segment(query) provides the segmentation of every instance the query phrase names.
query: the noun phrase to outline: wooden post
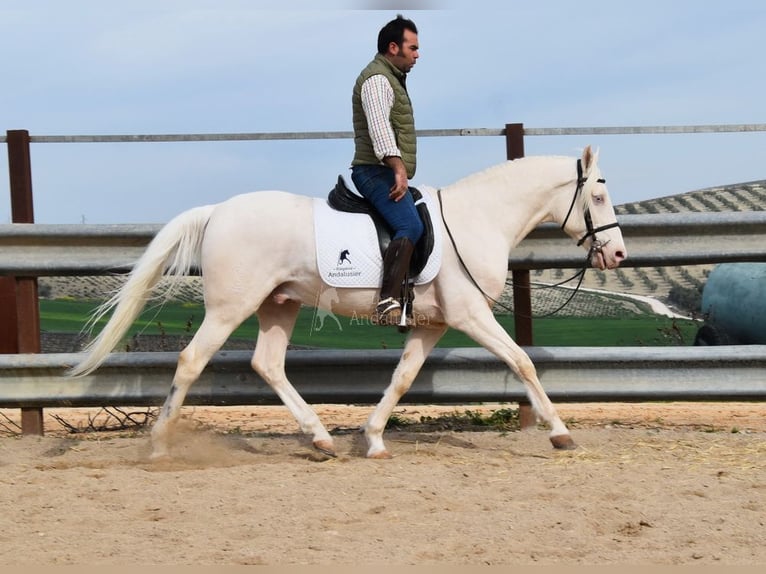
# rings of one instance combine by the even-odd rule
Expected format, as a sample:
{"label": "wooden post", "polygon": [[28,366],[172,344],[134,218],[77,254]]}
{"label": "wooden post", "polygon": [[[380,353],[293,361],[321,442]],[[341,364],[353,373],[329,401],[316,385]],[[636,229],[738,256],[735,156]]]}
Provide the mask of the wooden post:
{"label": "wooden post", "polygon": [[[533,346],[532,327],[532,315],[530,270],[512,270],[513,290],[515,339],[520,346]],[[507,159],[512,160],[524,157],[524,129],[522,123],[506,124],[506,139]],[[537,423],[535,414],[529,401],[521,400],[519,404],[519,411],[520,425],[522,429],[535,427]]]}
{"label": "wooden post", "polygon": [[17,324],[18,326],[16,303],[16,282],[15,277],[9,276],[2,276],[0,279],[0,353],[5,354],[13,354],[18,353],[18,347]]}
{"label": "wooden post", "polygon": [[[0,289],[0,296],[4,302],[0,313],[0,353],[37,353],[41,351],[37,277],[4,277]],[[34,223],[30,148],[28,130],[8,130],[7,134],[8,162],[10,184],[12,223]],[[21,408],[22,433],[40,435],[44,432],[42,408]]]}
{"label": "wooden post", "polygon": [[507,159],[512,160],[524,157],[524,129],[522,123],[514,123],[510,124],[506,124],[506,139]]}

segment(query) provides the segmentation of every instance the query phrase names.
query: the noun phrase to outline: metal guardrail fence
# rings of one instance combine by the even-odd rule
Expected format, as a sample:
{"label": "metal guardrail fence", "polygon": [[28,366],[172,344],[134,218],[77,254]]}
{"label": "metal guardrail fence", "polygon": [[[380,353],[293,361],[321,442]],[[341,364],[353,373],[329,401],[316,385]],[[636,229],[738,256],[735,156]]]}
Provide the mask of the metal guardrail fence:
{"label": "metal guardrail fence", "polygon": [[[353,138],[352,132],[125,135],[31,136],[24,130],[12,130],[0,138],[8,147],[14,225],[0,225],[0,299],[14,303],[9,315],[17,330],[0,337],[4,347],[15,348],[20,354],[0,355],[0,405],[21,407],[24,434],[42,433],[42,407],[53,406],[157,404],[163,400],[178,356],[174,353],[114,354],[102,369],[84,379],[64,379],[64,369],[75,360],[73,355],[39,355],[36,276],[95,275],[127,271],[160,226],[110,225],[33,225],[30,143],[154,142],[331,139]],[[556,401],[685,399],[690,400],[765,399],[765,346],[681,348],[545,348],[527,347],[550,396]],[[654,266],[764,260],[765,213],[626,215],[619,217],[630,252],[626,266]],[[287,368],[299,391],[311,402],[377,402],[399,357],[399,351],[297,351],[289,353]],[[410,402],[524,401],[524,391],[505,366],[481,349],[434,350],[405,400]],[[524,128],[523,124],[508,124],[500,129],[477,128],[418,131],[418,137],[469,136],[505,136],[508,160],[524,156],[524,136],[766,132],[766,124],[558,128]],[[190,404],[249,404],[276,403],[276,397],[250,369],[250,353],[219,353],[190,393]],[[579,267],[585,257],[555,226],[540,226],[512,252],[509,264],[517,284],[528,287],[530,269]],[[522,304],[516,322],[517,343],[531,346],[531,319],[524,317]]]}
{"label": "metal guardrail fence", "polygon": [[[766,346],[730,346],[726,347],[677,348],[527,348],[553,401],[725,400],[766,400]],[[0,355],[0,407],[45,407],[111,405],[156,405],[163,401],[176,365],[177,353],[115,353],[95,374],[79,379],[66,379],[64,371],[78,360],[75,354],[34,354]],[[103,274],[128,271],[161,225],[62,225],[0,224],[0,275],[58,276]],[[766,212],[623,215],[620,219],[633,265],[682,265],[734,261],[765,260]],[[309,402],[377,403],[395,367],[401,351],[320,351],[289,351],[286,369],[294,385]],[[525,390],[504,364],[482,349],[435,349],[405,399],[409,402],[523,402]],[[250,367],[250,352],[219,352],[192,389],[188,403],[209,405],[278,404],[277,397]],[[508,269],[573,268],[583,264],[583,253],[554,225],[542,225],[512,252]]]}
{"label": "metal guardrail fence", "polygon": [[[537,368],[549,396],[554,402],[688,400],[766,400],[766,345],[716,347],[608,348],[578,347],[532,347],[526,349]],[[177,353],[161,352],[113,353],[98,371],[78,379],[64,378],[64,370],[78,359],[76,354],[0,355],[0,407],[151,406],[164,402],[176,365]],[[297,390],[309,403],[354,404],[377,404],[401,355],[397,350],[362,351],[296,350],[287,352],[286,373]],[[402,398],[404,403],[439,403],[516,402],[525,400],[524,388],[504,363],[482,348],[434,349],[409,392]],[[253,405],[280,404],[278,397],[250,367],[251,352],[243,351],[219,351],[190,391],[185,405]]]}
{"label": "metal guardrail fence", "polygon": [[[0,229],[0,275],[41,276],[98,275],[128,271],[161,226],[152,224],[97,225],[89,224],[56,225],[30,224],[1,224]],[[702,264],[735,261],[766,261],[766,212],[712,213],[635,214],[623,215],[618,218],[630,253],[624,267]],[[576,268],[584,264],[585,252],[573,244],[556,225],[546,224],[538,227],[512,251],[508,269],[527,269]]]}

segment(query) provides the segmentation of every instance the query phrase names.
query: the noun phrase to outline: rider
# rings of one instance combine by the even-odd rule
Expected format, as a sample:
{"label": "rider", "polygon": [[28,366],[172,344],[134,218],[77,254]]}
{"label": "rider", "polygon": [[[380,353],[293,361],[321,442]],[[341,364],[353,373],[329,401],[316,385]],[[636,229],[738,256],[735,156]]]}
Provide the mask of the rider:
{"label": "rider", "polygon": [[383,276],[379,300],[375,311],[377,323],[392,324],[399,322],[401,307],[398,299],[415,245],[424,231],[409,186],[409,180],[414,176],[416,167],[416,138],[412,105],[406,87],[406,77],[419,56],[418,33],[415,23],[399,14],[381,29],[378,36],[378,53],[359,75],[354,86],[352,99],[355,152],[352,164],[352,180],[360,194],[372,204],[393,230],[392,240],[383,257]]}

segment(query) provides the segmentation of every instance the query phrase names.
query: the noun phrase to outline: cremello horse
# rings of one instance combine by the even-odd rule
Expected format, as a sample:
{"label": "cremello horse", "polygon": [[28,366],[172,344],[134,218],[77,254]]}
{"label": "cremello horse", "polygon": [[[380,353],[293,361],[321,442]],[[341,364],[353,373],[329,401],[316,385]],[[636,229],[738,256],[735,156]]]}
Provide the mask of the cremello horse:
{"label": "cremello horse", "polygon": [[[153,457],[168,456],[170,436],[189,388],[235,329],[255,312],[259,320],[259,332],[251,364],[255,371],[267,382],[295,417],[303,432],[312,434],[314,447],[334,456],[334,441],[315,413],[285,377],[285,354],[301,304],[315,304],[324,285],[317,273],[312,198],[276,191],[264,191],[235,196],[219,204],[194,208],[178,215],[159,231],[133,269],[124,287],[101,307],[94,320],[114,309],[109,322],[85,351],[84,357],[69,373],[74,376],[93,372],[117,345],[145,305],[146,300],[164,273],[177,278],[198,267],[204,279],[205,320],[180,356],[169,393],[152,431]],[[616,268],[626,256],[624,244],[597,160],[597,153],[586,147],[581,159],[561,157],[532,157],[506,162],[462,179],[438,192],[444,219],[433,213],[435,224],[447,227],[454,242],[444,240],[442,268],[432,282],[415,287],[414,312],[419,322],[408,335],[401,358],[389,385],[364,426],[369,458],[389,458],[382,434],[392,411],[412,383],[429,353],[449,326],[462,331],[504,361],[525,385],[527,395],[538,416],[550,426],[550,440],[555,448],[574,448],[574,442],[540,383],[531,360],[496,321],[491,310],[492,298],[498,298],[505,287],[510,250],[541,222],[556,222],[589,253],[590,264],[601,269]],[[339,299],[331,308],[334,314],[362,316],[372,314],[377,298],[377,289],[337,289]],[[421,192],[437,194],[436,190],[422,187]]]}

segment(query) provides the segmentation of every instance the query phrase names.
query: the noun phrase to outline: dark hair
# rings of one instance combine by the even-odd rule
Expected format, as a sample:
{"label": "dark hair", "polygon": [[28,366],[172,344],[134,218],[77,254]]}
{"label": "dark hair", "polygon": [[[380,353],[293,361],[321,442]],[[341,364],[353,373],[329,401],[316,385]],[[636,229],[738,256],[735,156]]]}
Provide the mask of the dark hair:
{"label": "dark hair", "polygon": [[389,43],[394,42],[401,47],[404,35],[404,30],[408,30],[414,34],[418,34],[417,28],[413,20],[405,19],[401,14],[397,14],[397,17],[386,24],[380,31],[378,37],[378,54],[387,54]]}

